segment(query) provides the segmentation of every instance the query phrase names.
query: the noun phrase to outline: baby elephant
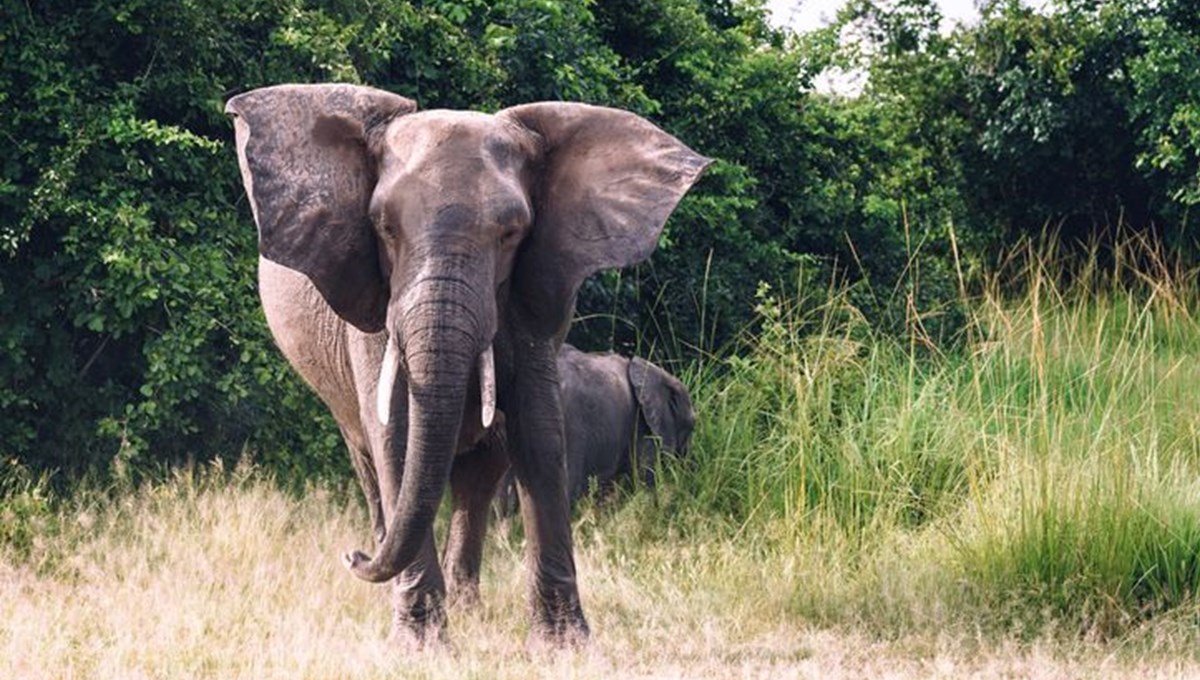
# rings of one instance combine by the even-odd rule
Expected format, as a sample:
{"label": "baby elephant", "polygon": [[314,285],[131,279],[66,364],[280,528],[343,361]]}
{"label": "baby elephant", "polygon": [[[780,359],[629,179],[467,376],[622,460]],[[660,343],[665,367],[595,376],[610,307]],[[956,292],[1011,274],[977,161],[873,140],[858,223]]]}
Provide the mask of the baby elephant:
{"label": "baby elephant", "polygon": [[[681,381],[656,365],[638,357],[629,358],[614,354],[588,354],[564,343],[558,356],[558,363],[565,435],[569,496],[573,503],[586,494],[593,479],[600,493],[609,490],[616,481],[638,474],[646,484],[653,485],[656,456],[660,449],[679,454],[686,453],[695,423],[695,413],[686,388]],[[511,473],[499,489],[497,508],[507,515],[516,505]]]}

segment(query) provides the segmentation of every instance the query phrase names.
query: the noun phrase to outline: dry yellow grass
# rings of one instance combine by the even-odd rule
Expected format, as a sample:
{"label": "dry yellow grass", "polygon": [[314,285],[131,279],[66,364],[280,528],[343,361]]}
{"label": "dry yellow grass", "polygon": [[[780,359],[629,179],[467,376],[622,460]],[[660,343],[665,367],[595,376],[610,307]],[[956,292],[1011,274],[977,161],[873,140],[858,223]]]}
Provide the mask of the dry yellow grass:
{"label": "dry yellow grass", "polygon": [[796,595],[820,566],[797,555],[746,555],[731,543],[613,542],[605,532],[620,529],[591,519],[578,548],[583,595],[595,635],[582,650],[531,653],[525,646],[524,578],[518,541],[500,534],[489,541],[481,607],[473,611],[452,611],[451,646],[414,654],[397,653],[387,647],[387,589],[359,582],[343,570],[336,555],[367,540],[366,522],[358,507],[318,488],[297,499],[278,491],[268,482],[236,475],[220,482],[184,477],[100,503],[79,502],[63,515],[61,529],[36,541],[32,559],[5,556],[0,567],[0,678],[475,678],[995,678],[1199,677],[1200,665],[1163,653],[1134,651],[1100,643],[1038,641],[1022,643],[956,632],[924,631],[884,638],[844,627],[823,628],[796,614]]}

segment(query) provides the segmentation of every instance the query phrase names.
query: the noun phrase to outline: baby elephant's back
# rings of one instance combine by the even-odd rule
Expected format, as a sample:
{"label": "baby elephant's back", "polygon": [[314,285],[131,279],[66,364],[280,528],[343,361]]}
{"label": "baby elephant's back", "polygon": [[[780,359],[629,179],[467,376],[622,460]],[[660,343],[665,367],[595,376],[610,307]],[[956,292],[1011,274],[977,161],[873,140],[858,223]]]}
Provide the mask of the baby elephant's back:
{"label": "baby elephant's back", "polygon": [[559,357],[559,368],[564,418],[568,475],[568,489],[571,499],[575,500],[588,491],[588,478],[595,477],[600,483],[631,473],[631,446],[636,436],[636,402],[628,377],[629,359],[613,354],[587,354],[565,345]]}

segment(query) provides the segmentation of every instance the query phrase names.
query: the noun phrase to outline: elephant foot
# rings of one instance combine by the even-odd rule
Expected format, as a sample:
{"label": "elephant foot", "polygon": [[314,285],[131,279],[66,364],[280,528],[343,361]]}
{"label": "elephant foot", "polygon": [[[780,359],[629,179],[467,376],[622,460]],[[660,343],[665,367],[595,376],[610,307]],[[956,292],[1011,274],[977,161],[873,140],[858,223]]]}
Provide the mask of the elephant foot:
{"label": "elephant foot", "polygon": [[394,610],[392,630],[389,640],[395,646],[407,651],[445,647],[448,643],[448,622],[442,596],[434,593],[428,593],[417,595],[406,594],[403,602],[397,602]]}
{"label": "elephant foot", "polygon": [[577,626],[564,631],[550,632],[536,627],[530,633],[526,641],[526,651],[531,655],[547,654],[583,648],[589,642],[590,632],[586,623],[581,621]]}
{"label": "elephant foot", "polygon": [[551,648],[569,648],[582,646],[589,640],[590,630],[577,595],[573,592],[569,594],[560,593],[555,596],[541,599],[535,606],[533,627],[530,636],[529,645],[530,649]]}
{"label": "elephant foot", "polygon": [[452,580],[448,585],[447,605],[451,609],[469,610],[478,607],[481,600],[478,580],[467,580],[460,581]]}
{"label": "elephant foot", "polygon": [[439,628],[436,632],[427,628],[416,628],[405,625],[394,624],[388,639],[389,646],[396,650],[407,654],[412,653],[445,649],[450,648],[449,639],[444,628]]}

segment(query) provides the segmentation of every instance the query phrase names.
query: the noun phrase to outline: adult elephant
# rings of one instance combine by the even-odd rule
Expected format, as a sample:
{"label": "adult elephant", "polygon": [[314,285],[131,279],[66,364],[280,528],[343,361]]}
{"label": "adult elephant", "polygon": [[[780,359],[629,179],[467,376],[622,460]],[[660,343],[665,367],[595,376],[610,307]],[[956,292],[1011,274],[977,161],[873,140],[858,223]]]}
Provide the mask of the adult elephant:
{"label": "adult elephant", "polygon": [[[506,414],[505,433],[518,481],[527,540],[533,635],[557,643],[583,638],[589,631],[579,599],[570,531],[556,358],[582,281],[597,270],[630,265],[650,256],[667,216],[710,161],[637,115],[609,108],[554,102],[521,105],[490,114],[443,110],[418,112],[413,101],[375,88],[340,85],[275,85],[231,98],[225,109],[234,116],[240,167],[256,222],[264,270],[277,265],[306,276],[335,315],[365,334],[385,333],[376,392],[382,445],[358,466],[369,497],[377,484],[382,507],[383,535],[374,558],[357,551],[344,557],[354,575],[374,583],[396,579],[394,633],[419,642],[442,628],[445,588],[434,546],[433,519],[463,442],[490,424],[498,408]],[[269,285],[261,290],[266,308],[288,303]],[[462,479],[477,477],[465,461]]]}

